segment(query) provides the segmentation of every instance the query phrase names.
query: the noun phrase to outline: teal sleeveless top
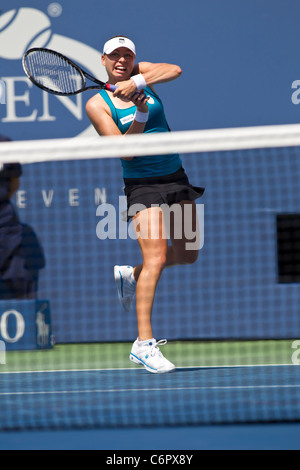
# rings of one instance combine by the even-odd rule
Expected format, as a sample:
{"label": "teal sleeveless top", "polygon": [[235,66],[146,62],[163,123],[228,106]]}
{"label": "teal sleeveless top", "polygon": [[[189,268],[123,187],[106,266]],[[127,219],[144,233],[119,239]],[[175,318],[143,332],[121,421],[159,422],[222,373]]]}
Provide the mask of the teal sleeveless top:
{"label": "teal sleeveless top", "polygon": [[[170,154],[168,155],[157,155],[151,156],[135,157],[131,160],[125,160],[121,159],[123,170],[123,178],[136,178],[151,177],[167,175],[174,173],[183,165],[178,154]],[[148,103],[149,114],[149,118],[145,126],[144,133],[170,132],[165,116],[163,105],[159,97],[150,87],[146,87],[144,90],[149,99]],[[105,90],[100,90],[100,94],[111,109],[112,117],[122,134],[126,133],[132,123],[136,109],[136,105],[126,109],[115,108],[108,94]]]}

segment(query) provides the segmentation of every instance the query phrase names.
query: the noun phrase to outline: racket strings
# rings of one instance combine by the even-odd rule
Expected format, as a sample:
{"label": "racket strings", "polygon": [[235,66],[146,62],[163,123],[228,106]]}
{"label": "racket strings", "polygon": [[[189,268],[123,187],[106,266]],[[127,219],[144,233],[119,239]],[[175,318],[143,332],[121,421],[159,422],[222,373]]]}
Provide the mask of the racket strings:
{"label": "racket strings", "polygon": [[73,93],[79,91],[84,85],[84,79],[80,72],[67,61],[61,57],[51,53],[43,51],[35,51],[27,55],[26,62],[27,69],[31,77],[40,85],[49,90],[59,93]]}

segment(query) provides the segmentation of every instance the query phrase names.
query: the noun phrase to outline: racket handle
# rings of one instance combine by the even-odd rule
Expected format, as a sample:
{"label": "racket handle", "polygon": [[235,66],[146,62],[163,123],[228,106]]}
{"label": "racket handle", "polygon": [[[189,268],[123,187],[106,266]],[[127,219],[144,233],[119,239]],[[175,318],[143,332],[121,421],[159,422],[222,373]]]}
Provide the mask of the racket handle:
{"label": "racket handle", "polygon": [[[113,92],[118,88],[116,85],[114,85],[106,83],[105,85],[105,89],[110,91]],[[146,98],[146,97],[145,93],[144,93],[140,91],[141,92],[135,92],[137,93],[143,97]]]}
{"label": "racket handle", "polygon": [[106,83],[105,85],[105,89],[106,89],[113,92],[117,89],[117,86],[115,85],[110,84]]}

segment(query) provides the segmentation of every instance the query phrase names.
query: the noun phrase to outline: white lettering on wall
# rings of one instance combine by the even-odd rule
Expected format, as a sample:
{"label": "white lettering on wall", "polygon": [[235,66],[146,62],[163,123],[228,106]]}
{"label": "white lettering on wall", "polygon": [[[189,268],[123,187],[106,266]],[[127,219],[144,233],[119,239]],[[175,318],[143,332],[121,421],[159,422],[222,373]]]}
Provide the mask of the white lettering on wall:
{"label": "white lettering on wall", "polygon": [[[50,96],[54,99],[58,100],[77,120],[81,121],[83,117],[82,108],[82,98],[81,94],[76,95],[75,98],[51,95],[44,91],[40,93],[41,98],[40,105],[41,110],[32,108],[30,96],[33,88],[34,90],[33,83],[26,77],[16,76],[14,77],[1,77],[6,89],[6,116],[2,118],[2,122],[30,122],[39,121],[43,122],[56,120],[56,116],[52,115],[51,116],[49,102]],[[24,106],[28,109],[28,113],[24,114]],[[23,113],[21,113],[21,103],[23,106]]]}
{"label": "white lettering on wall", "polygon": [[[29,206],[31,201],[31,197],[36,201],[36,192],[35,194],[30,197],[29,191],[25,190],[18,190],[15,196],[15,200],[16,206],[20,209],[24,209]],[[52,187],[51,189],[43,189],[40,191],[41,197],[45,207],[49,208],[56,203],[62,204],[61,195],[59,199],[55,197],[55,191]],[[69,207],[76,207],[80,206],[80,193],[79,188],[66,188],[66,195]],[[89,200],[97,206],[107,203],[107,193],[106,188],[94,188],[94,197]]]}

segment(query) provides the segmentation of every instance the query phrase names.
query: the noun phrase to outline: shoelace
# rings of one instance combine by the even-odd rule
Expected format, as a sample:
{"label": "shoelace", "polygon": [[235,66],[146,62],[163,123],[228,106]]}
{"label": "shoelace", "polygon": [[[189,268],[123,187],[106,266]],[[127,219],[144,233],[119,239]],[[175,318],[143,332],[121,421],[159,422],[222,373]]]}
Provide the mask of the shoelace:
{"label": "shoelace", "polygon": [[150,353],[151,357],[155,356],[156,354],[160,354],[158,355],[162,356],[162,354],[159,349],[158,345],[160,345],[161,346],[166,344],[167,342],[167,340],[166,339],[162,339],[157,342],[152,346],[151,347]]}

